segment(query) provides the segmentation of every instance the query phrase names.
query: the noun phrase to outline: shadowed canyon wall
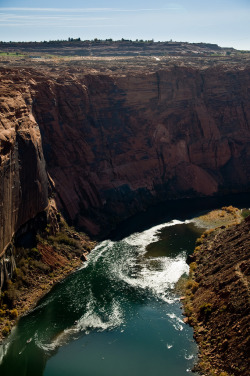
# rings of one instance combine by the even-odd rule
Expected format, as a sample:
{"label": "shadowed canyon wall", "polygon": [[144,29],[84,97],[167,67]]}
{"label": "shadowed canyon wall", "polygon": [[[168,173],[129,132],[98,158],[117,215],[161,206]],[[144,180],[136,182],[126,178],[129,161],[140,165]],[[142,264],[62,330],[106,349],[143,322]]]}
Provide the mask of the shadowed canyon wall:
{"label": "shadowed canyon wall", "polygon": [[0,109],[0,256],[8,245],[16,231],[25,223],[47,207],[48,199],[48,189],[47,176],[43,154],[40,131],[38,126],[32,114],[31,104],[32,102],[29,86],[23,83],[24,77],[20,82],[19,72],[12,72],[1,70]]}
{"label": "shadowed canyon wall", "polygon": [[[47,206],[47,180],[43,156],[53,185],[58,206],[73,223],[95,235],[109,231],[121,220],[155,203],[168,199],[211,195],[249,190],[250,184],[250,65],[241,68],[219,65],[209,67],[187,66],[167,66],[152,70],[141,69],[112,71],[85,70],[84,67],[47,71],[31,69],[1,71],[3,91],[1,93],[1,128],[1,157],[1,188],[4,199],[1,216],[6,228],[2,248],[18,226]],[[11,191],[14,180],[16,185]]]}

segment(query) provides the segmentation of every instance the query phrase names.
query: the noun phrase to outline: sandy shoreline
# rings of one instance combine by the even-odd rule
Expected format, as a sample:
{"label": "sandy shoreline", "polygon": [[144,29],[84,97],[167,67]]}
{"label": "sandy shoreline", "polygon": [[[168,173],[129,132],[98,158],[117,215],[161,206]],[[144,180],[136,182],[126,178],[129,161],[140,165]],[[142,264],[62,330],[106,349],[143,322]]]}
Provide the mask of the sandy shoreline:
{"label": "sandy shoreline", "polygon": [[217,228],[223,226],[227,227],[235,224],[239,224],[242,220],[242,212],[240,209],[230,206],[226,207],[224,207],[220,209],[213,210],[206,214],[201,216],[194,219],[194,223],[196,223],[198,227],[204,228],[208,230]]}

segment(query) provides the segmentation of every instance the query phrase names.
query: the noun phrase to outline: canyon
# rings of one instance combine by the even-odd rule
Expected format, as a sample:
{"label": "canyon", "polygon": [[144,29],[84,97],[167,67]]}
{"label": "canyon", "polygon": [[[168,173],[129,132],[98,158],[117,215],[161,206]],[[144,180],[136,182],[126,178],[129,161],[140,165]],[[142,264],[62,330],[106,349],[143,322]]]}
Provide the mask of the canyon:
{"label": "canyon", "polygon": [[[203,197],[222,196],[226,194],[250,192],[250,59],[248,54],[231,56],[201,56],[81,57],[35,57],[1,56],[0,61],[0,278],[0,290],[15,270],[14,243],[31,229],[42,224],[43,230],[49,229],[51,236],[56,234],[52,226],[58,226],[58,209],[70,225],[84,231],[94,239],[103,239],[124,220],[159,203]],[[215,271],[209,269],[207,248],[213,253],[213,249],[222,248],[225,235],[229,240],[228,261],[236,271],[233,281],[238,289],[240,284],[246,284],[246,248],[241,245],[239,251],[243,251],[242,262],[232,256],[235,243],[229,243],[235,230],[231,228],[226,234],[219,230],[218,241],[210,239],[211,246],[206,243],[206,256],[197,256],[197,264],[201,269],[196,274],[200,284],[194,307],[198,320],[204,321],[195,334],[199,343],[201,330],[210,335],[215,328],[206,328],[208,316],[199,316],[200,296],[204,297],[204,286],[212,289],[210,281],[201,283],[199,279],[203,272],[208,276],[217,273],[220,263],[214,254],[214,265],[219,266]],[[236,229],[244,231],[243,242],[249,236],[249,220]],[[39,251],[45,259],[54,247],[44,247],[39,244]],[[66,238],[69,243],[78,235],[66,227]],[[221,359],[213,362],[214,368],[222,366]],[[238,369],[237,360],[241,348],[232,360]],[[86,244],[85,238],[79,237],[78,242]],[[67,255],[63,255],[63,263],[67,265]],[[243,288],[242,299],[247,297]],[[224,363],[230,359],[225,355]],[[81,251],[77,247],[76,256]]]}
{"label": "canyon", "polygon": [[47,208],[49,193],[54,195],[58,208],[70,223],[96,237],[106,235],[122,220],[154,204],[165,200],[248,191],[250,178],[250,138],[249,119],[250,65],[248,59],[224,57],[218,60],[214,58],[163,58],[158,61],[152,58],[63,60],[44,60],[30,63],[17,60],[7,66],[2,63],[1,72],[1,169],[1,253],[6,248],[15,232],[30,219]]}

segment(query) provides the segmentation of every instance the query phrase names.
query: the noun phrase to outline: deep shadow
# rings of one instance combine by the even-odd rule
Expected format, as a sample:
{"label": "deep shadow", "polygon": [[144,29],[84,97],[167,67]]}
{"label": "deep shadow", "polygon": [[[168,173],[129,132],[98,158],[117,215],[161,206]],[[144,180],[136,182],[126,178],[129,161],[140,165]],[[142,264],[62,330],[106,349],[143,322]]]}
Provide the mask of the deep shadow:
{"label": "deep shadow", "polygon": [[128,219],[121,222],[114,231],[109,234],[108,238],[114,241],[118,241],[126,237],[135,232],[141,232],[151,227],[171,220],[172,219],[184,220],[199,216],[207,212],[207,211],[225,206],[233,205],[239,208],[246,208],[250,207],[250,193],[242,193],[240,194],[233,194],[214,197],[195,198],[167,201],[153,206],[143,212],[139,213]]}

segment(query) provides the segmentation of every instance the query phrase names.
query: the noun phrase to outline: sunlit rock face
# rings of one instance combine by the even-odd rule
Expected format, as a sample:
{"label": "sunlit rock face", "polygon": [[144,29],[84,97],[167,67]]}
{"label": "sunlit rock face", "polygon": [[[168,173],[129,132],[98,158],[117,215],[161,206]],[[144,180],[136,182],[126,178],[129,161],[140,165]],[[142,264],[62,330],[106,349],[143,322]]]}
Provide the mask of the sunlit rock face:
{"label": "sunlit rock face", "polygon": [[[18,152],[19,160],[14,164],[17,174],[27,169],[17,167],[18,163],[27,166],[32,173],[33,187],[30,192],[30,207],[39,210],[46,205],[46,179],[43,156],[54,187],[58,206],[73,223],[95,235],[109,231],[121,220],[155,203],[168,199],[213,195],[219,193],[249,190],[250,181],[250,67],[246,65],[241,67],[217,64],[209,66],[187,64],[169,65],[149,69],[145,67],[108,69],[84,69],[84,63],[81,67],[43,71],[27,69],[19,72],[18,79],[23,91],[18,94],[20,103],[18,108],[22,108],[26,115],[20,126],[25,128],[24,134],[12,127],[13,140],[21,138],[18,144],[31,149],[26,159]],[[17,76],[17,72],[9,72],[9,90],[17,95],[12,76]],[[22,200],[21,207],[25,207],[26,203]],[[40,133],[42,138],[43,149],[40,142]],[[21,184],[18,175],[16,179]]]}
{"label": "sunlit rock face", "polygon": [[17,71],[1,70],[0,97],[0,255],[8,245],[17,229],[23,224],[46,208],[48,200],[48,191],[47,176],[43,154],[40,131],[38,126],[32,114],[32,101],[29,84],[23,84],[24,76]]}

